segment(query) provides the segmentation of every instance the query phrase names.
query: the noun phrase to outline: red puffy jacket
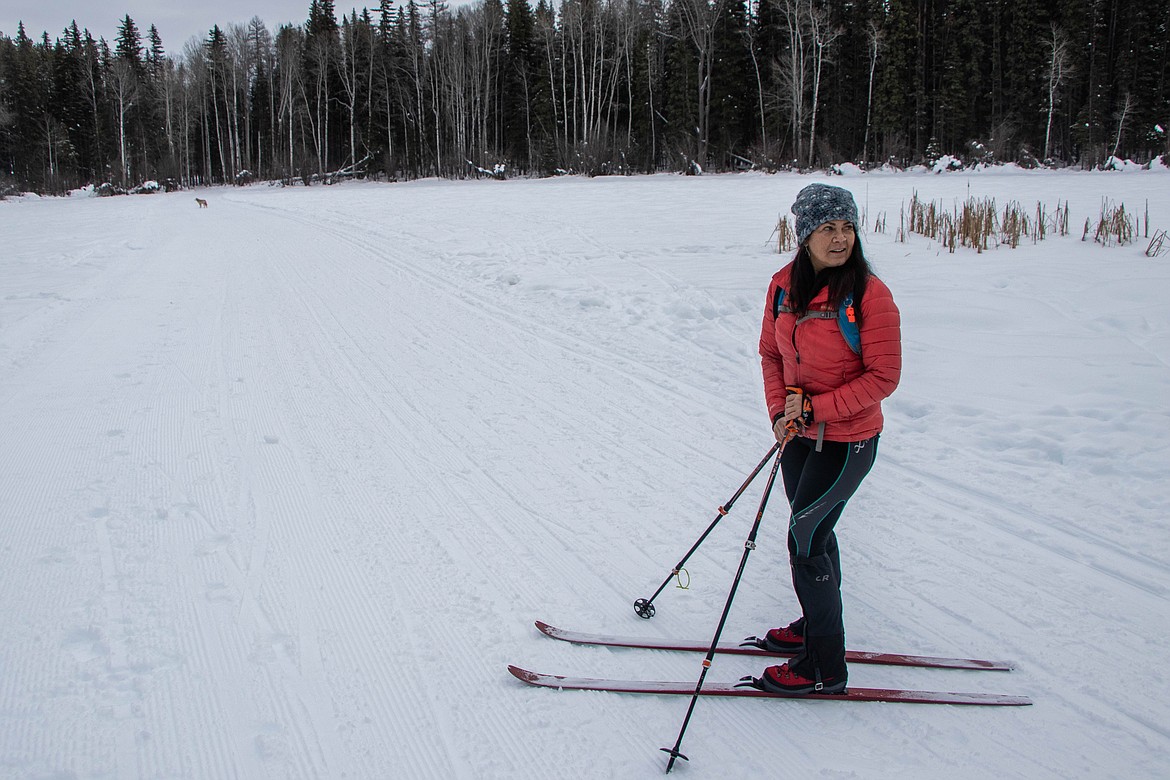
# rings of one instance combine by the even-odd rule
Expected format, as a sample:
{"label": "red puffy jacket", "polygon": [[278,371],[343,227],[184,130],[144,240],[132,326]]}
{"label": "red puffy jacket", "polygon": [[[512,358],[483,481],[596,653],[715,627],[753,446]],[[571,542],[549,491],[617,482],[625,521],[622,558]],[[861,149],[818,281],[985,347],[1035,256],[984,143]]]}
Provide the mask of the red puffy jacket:
{"label": "red puffy jacket", "polygon": [[[876,435],[884,427],[880,402],[892,393],[898,384],[901,370],[900,314],[888,287],[874,275],[869,277],[860,308],[861,356],[855,354],[846,342],[836,318],[797,318],[795,314],[783,312],[774,317],[773,303],[778,285],[788,291],[792,267],[791,263],[774,275],[769,288],[759,347],[761,357],[766,401],[772,421],[783,414],[787,386],[799,386],[812,401],[814,423],[804,434],[809,437],[833,441],[860,441]],[[828,291],[826,287],[816,295],[810,305],[810,310],[829,310]]]}

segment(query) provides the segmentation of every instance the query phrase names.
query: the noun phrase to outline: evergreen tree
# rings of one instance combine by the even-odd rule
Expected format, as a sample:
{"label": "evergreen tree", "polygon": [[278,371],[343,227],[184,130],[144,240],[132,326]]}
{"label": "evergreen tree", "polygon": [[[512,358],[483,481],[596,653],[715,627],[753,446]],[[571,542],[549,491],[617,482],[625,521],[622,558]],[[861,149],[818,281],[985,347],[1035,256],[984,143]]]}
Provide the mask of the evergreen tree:
{"label": "evergreen tree", "polygon": [[161,36],[156,27],[152,23],[148,32],[149,47],[143,53],[143,67],[141,77],[139,111],[136,118],[138,131],[142,139],[142,169],[147,175],[168,177],[177,175],[177,166],[171,157],[173,150],[168,136],[166,94],[163,81],[167,58]]}
{"label": "evergreen tree", "polygon": [[729,0],[717,21],[715,32],[715,60],[712,73],[710,139],[714,158],[719,161],[722,167],[736,168],[745,162],[752,136],[755,103],[753,85],[754,78],[749,45],[747,13],[743,0]]}
{"label": "evergreen tree", "polygon": [[1132,37],[1129,43],[1133,64],[1132,70],[1123,89],[1133,97],[1133,118],[1127,146],[1139,159],[1147,159],[1170,151],[1170,40],[1170,5],[1160,6],[1156,3],[1135,3],[1130,6],[1130,13],[1125,26]]}
{"label": "evergreen tree", "polygon": [[535,163],[533,137],[535,123],[533,113],[539,66],[537,57],[533,11],[527,0],[508,0],[506,10],[506,52],[503,61],[503,93],[502,104],[504,153],[512,163],[524,171],[530,170]]}
{"label": "evergreen tree", "polygon": [[1110,111],[1109,55],[1108,48],[1109,32],[1107,0],[1072,0],[1065,8],[1064,20],[1074,37],[1073,49],[1085,52],[1079,76],[1079,94],[1076,99],[1079,109],[1072,127],[1071,138],[1077,159],[1084,165],[1095,166],[1103,162],[1106,155],[1107,118]]}
{"label": "evergreen tree", "polygon": [[885,54],[879,63],[874,110],[874,128],[882,158],[896,158],[906,163],[915,151],[913,144],[918,135],[919,92],[916,67],[919,45],[915,13],[910,0],[889,0],[883,27],[886,37]]}
{"label": "evergreen tree", "polygon": [[0,64],[0,112],[4,123],[5,170],[11,172],[20,186],[33,189],[43,188],[47,182],[44,173],[44,147],[38,143],[37,123],[49,99],[38,77],[38,49],[28,36],[22,23],[18,23],[16,39],[4,47],[3,60]]}
{"label": "evergreen tree", "polygon": [[1043,136],[1046,123],[1045,76],[1046,59],[1044,46],[1037,44],[1046,38],[1051,22],[1040,0],[1012,0],[1006,6],[1004,23],[1011,33],[1008,37],[1004,71],[1005,123],[991,129],[1000,158],[1015,159],[1018,148],[1022,145],[1038,151],[1035,139]]}
{"label": "evergreen tree", "polygon": [[143,49],[141,35],[134,20],[127,14],[120,24],[115,49],[117,56],[125,60],[136,67],[141,67],[143,63]]}
{"label": "evergreen tree", "polygon": [[322,37],[328,38],[339,31],[339,27],[336,16],[334,0],[312,0],[305,29],[306,35],[310,41]]}
{"label": "evergreen tree", "polygon": [[161,36],[155,25],[152,24],[149,29],[148,36],[150,46],[145,55],[145,59],[148,71],[157,76],[161,68],[166,55]]}
{"label": "evergreen tree", "polygon": [[628,90],[630,113],[627,119],[629,138],[627,153],[630,157],[631,167],[648,172],[655,171],[660,163],[661,108],[662,78],[663,69],[660,25],[664,12],[661,0],[645,0],[631,4],[635,17],[635,33],[631,46]]}
{"label": "evergreen tree", "polygon": [[556,83],[555,74],[557,69],[559,48],[556,44],[559,34],[556,23],[556,14],[549,0],[538,0],[533,16],[533,71],[531,91],[531,123],[534,149],[529,150],[538,169],[544,172],[554,172],[559,165],[558,143],[563,131],[563,118],[558,112],[556,100]]}
{"label": "evergreen tree", "polygon": [[54,47],[52,59],[52,110],[62,135],[56,151],[57,163],[63,183],[74,186],[93,179],[95,174],[91,162],[87,163],[81,156],[84,145],[83,129],[87,118],[86,106],[81,89],[82,84],[81,61],[78,55],[78,42],[79,34],[74,25],[71,36],[68,29]]}
{"label": "evergreen tree", "polygon": [[696,140],[699,130],[697,107],[694,97],[697,91],[696,74],[698,63],[698,54],[688,40],[678,13],[671,11],[665,17],[662,87],[663,159],[667,169],[694,171]]}
{"label": "evergreen tree", "polygon": [[398,88],[397,73],[400,66],[394,38],[396,12],[393,6],[393,0],[380,0],[377,21],[376,39],[371,54],[371,79],[372,83],[370,133],[371,144],[377,151],[377,159],[373,166],[392,177],[398,173],[398,155],[401,142],[401,92]]}
{"label": "evergreen tree", "polygon": [[145,171],[143,166],[134,166],[134,162],[145,154],[145,142],[139,101],[143,97],[145,72],[142,58],[142,42],[137,26],[128,13],[121,23],[116,41],[115,56],[110,69],[119,152],[119,179],[124,186],[128,186],[137,178],[141,178]]}
{"label": "evergreen tree", "polygon": [[835,0],[828,4],[831,23],[840,33],[826,71],[822,93],[822,124],[825,129],[824,137],[834,148],[837,159],[859,159],[863,153],[869,95],[869,50],[875,0]]}
{"label": "evergreen tree", "polygon": [[312,0],[308,20],[305,27],[305,38],[303,72],[309,98],[309,122],[318,172],[323,174],[339,154],[333,148],[336,143],[336,128],[340,126],[338,95],[341,89],[336,69],[339,56],[340,37],[333,0]]}
{"label": "evergreen tree", "polygon": [[986,60],[987,21],[982,4],[971,0],[955,0],[941,23],[941,71],[938,75],[938,88],[932,127],[932,137],[938,141],[938,153],[963,154],[969,141],[986,137],[990,129],[986,122],[988,107],[985,97],[989,90],[990,72],[983,67]]}

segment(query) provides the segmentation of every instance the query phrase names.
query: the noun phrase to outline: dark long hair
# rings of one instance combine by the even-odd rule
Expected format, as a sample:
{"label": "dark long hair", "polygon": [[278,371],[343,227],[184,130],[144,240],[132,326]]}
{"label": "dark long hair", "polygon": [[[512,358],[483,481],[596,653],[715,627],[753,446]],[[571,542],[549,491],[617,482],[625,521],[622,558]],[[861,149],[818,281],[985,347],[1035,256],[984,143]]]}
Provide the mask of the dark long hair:
{"label": "dark long hair", "polygon": [[856,314],[860,321],[860,304],[872,271],[864,255],[860,237],[855,235],[855,241],[851,255],[841,267],[827,268],[818,273],[814,270],[807,244],[801,244],[796,253],[790,280],[789,305],[799,316],[805,315],[811,302],[823,287],[828,287],[829,307],[836,310],[847,294],[852,294]]}

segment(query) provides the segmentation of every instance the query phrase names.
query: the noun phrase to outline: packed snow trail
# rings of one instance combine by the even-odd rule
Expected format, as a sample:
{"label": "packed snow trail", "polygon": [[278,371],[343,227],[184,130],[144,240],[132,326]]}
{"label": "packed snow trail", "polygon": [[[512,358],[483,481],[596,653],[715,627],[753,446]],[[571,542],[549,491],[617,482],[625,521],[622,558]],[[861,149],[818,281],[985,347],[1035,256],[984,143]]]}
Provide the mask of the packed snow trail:
{"label": "packed snow trail", "polygon": [[[209,190],[210,209],[197,210],[188,194],[0,203],[0,497],[5,540],[0,579],[0,776],[544,778],[551,763],[578,777],[655,777],[684,711],[677,700],[527,690],[506,672],[509,663],[585,676],[655,679],[697,678],[697,662],[677,654],[563,646],[537,638],[532,619],[627,635],[700,636],[714,628],[759,494],[751,490],[689,563],[690,590],[666,589],[653,622],[634,617],[631,601],[650,592],[768,446],[755,348],[767,279],[781,261],[765,239],[805,178],[666,177]],[[851,669],[856,685],[1017,692],[1037,701],[1025,712],[807,707],[798,702],[702,701],[687,734],[690,776],[762,775],[778,760],[799,771],[873,776],[873,766],[903,777],[1065,777],[1155,773],[1170,745],[1170,685],[1160,663],[1170,610],[1168,467],[1166,264],[1065,239],[1017,250],[950,256],[927,244],[862,233],[871,257],[904,311],[907,378],[889,404],[882,457],[841,523],[850,643],[880,650],[1013,658],[1020,668],[987,684],[951,671]],[[737,598],[727,636],[754,634],[793,615],[780,513],[771,511]],[[975,176],[989,194],[1071,192],[1075,209],[1092,214],[1104,186],[1170,219],[1165,173],[1111,177]],[[874,176],[845,182],[892,215],[907,197],[959,197],[965,182],[943,177]],[[760,661],[720,658],[711,679],[760,673]]]}

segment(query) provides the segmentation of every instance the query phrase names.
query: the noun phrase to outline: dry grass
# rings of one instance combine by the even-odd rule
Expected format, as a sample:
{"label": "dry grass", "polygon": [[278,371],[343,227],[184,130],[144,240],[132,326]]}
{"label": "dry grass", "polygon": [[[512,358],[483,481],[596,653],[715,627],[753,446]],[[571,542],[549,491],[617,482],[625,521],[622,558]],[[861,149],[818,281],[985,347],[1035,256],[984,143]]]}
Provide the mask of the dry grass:
{"label": "dry grass", "polygon": [[1019,203],[1011,200],[1005,207],[1001,224],[1002,228],[1001,233],[1003,243],[1014,249],[1018,247],[1022,238],[1029,236],[1032,230],[1032,225],[1028,214]]}
{"label": "dry grass", "polygon": [[1069,204],[1066,200],[1062,210],[1058,200],[1058,205],[1054,217],[1054,230],[1058,235],[1063,236],[1069,235],[1070,227]]}
{"label": "dry grass", "polygon": [[939,203],[921,201],[915,191],[909,205],[909,231],[937,240],[952,253],[960,246],[972,248],[979,252],[985,251],[990,247],[993,237],[997,237],[998,221],[994,199],[977,200],[970,197],[960,206],[948,211]]}
{"label": "dry grass", "polygon": [[1155,233],[1145,251],[1145,255],[1149,257],[1156,257],[1162,254],[1170,251],[1170,239],[1166,230],[1160,230]]}
{"label": "dry grass", "polygon": [[1008,202],[1000,213],[993,198],[982,199],[970,198],[948,211],[939,203],[921,201],[915,191],[909,203],[909,232],[918,233],[938,241],[952,253],[959,247],[973,248],[979,253],[1002,244],[1016,249],[1026,238],[1037,244],[1053,233],[1064,236],[1069,234],[1069,208],[1067,202],[1062,204],[1058,201],[1057,208],[1051,213],[1045,204],[1037,202],[1034,211],[1015,201]]}
{"label": "dry grass", "polygon": [[786,253],[795,249],[797,242],[797,238],[787,215],[783,215],[780,219],[774,232],[778,239],[778,253]]}
{"label": "dry grass", "polygon": [[[1058,200],[1056,208],[1051,212],[1045,203],[1037,202],[1034,209],[1028,209],[1013,199],[1000,212],[993,198],[978,199],[970,197],[948,210],[941,202],[922,201],[915,190],[908,204],[902,206],[894,241],[906,244],[910,233],[916,233],[937,241],[952,254],[960,247],[973,249],[979,253],[1004,245],[1016,249],[1025,239],[1037,244],[1051,235],[1066,236],[1070,234],[1070,203]],[[1091,218],[1086,219],[1082,240],[1092,239],[1106,246],[1133,243],[1141,219],[1130,217],[1123,205],[1116,207],[1105,201],[1095,227]],[[782,216],[774,232],[778,237],[778,252],[785,253],[795,249],[797,240],[788,216]],[[1151,241],[1146,253],[1152,257],[1170,250],[1170,236],[1162,230]],[[871,232],[885,234],[888,227],[886,213],[880,212],[874,221]],[[1148,236],[1149,220],[1147,203],[1146,230]]]}
{"label": "dry grass", "polygon": [[961,245],[975,249],[980,253],[990,248],[990,243],[997,231],[996,205],[994,199],[984,199],[980,201],[969,197],[964,203],[961,211],[958,216],[959,234]]}
{"label": "dry grass", "polygon": [[1087,240],[1091,232],[1094,241],[1105,246],[1117,245],[1122,246],[1130,243],[1134,240],[1137,230],[1137,220],[1128,215],[1123,204],[1115,206],[1107,200],[1102,202],[1101,213],[1094,229],[1091,218],[1086,219],[1085,227],[1082,237],[1082,241]]}

